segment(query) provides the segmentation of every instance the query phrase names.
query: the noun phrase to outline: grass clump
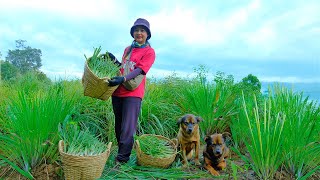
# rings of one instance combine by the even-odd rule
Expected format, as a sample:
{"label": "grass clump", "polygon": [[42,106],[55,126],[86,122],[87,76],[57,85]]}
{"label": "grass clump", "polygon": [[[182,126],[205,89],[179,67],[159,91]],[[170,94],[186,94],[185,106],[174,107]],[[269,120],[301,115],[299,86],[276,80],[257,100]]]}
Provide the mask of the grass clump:
{"label": "grass clump", "polygon": [[253,111],[247,107],[245,99],[243,94],[243,110],[245,114],[247,122],[248,129],[247,133],[248,137],[248,141],[245,142],[246,147],[250,156],[250,158],[244,155],[241,155],[237,149],[236,152],[242,157],[244,161],[249,163],[254,171],[260,179],[272,179],[275,175],[278,169],[284,161],[282,154],[283,142],[285,138],[283,135],[283,128],[286,120],[285,116],[281,117],[279,113],[275,115],[271,115],[271,100],[265,100],[264,104],[262,108],[258,106],[256,97],[254,95],[254,106]]}

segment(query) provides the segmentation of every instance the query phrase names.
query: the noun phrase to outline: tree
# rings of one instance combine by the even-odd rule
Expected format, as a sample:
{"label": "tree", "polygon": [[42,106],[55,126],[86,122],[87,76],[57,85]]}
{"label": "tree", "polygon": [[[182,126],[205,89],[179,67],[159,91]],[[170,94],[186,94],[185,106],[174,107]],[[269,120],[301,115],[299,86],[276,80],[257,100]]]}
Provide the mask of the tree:
{"label": "tree", "polygon": [[214,82],[217,84],[221,84],[225,86],[232,86],[234,83],[234,79],[233,75],[227,75],[227,77],[225,73],[221,71],[217,71],[216,76],[215,74]]}
{"label": "tree", "polygon": [[13,50],[9,50],[7,57],[6,55],[6,60],[19,69],[22,74],[26,73],[27,71],[34,70],[40,70],[38,69],[42,66],[41,62],[41,59],[42,53],[40,49],[31,48],[30,46],[25,46],[26,40],[16,40],[16,48],[18,49]]}
{"label": "tree", "polygon": [[257,92],[260,92],[261,88],[261,83],[257,77],[251,74],[249,74],[249,75],[243,78],[241,82],[242,87],[248,89],[250,89]]}
{"label": "tree", "polygon": [[18,68],[13,65],[7,61],[2,61],[1,59],[0,64],[0,74],[1,80],[9,80],[14,78],[17,77],[17,76],[19,72]]}

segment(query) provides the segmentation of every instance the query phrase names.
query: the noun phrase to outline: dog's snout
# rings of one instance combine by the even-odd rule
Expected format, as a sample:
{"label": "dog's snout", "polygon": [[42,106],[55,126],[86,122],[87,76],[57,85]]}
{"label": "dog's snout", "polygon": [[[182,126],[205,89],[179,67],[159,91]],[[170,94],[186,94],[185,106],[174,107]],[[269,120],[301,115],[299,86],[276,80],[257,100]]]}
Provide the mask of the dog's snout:
{"label": "dog's snout", "polygon": [[216,148],[216,154],[222,154],[222,152],[221,148]]}
{"label": "dog's snout", "polygon": [[190,133],[193,131],[193,125],[191,124],[189,124],[187,128],[187,132]]}

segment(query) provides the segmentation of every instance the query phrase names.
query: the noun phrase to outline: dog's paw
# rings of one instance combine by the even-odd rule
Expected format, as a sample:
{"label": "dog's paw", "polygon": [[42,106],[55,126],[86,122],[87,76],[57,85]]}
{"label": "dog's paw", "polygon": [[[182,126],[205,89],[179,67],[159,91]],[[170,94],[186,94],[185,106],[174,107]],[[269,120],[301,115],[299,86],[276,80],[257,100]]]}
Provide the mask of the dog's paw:
{"label": "dog's paw", "polygon": [[183,169],[187,169],[189,167],[188,164],[183,164],[182,167]]}
{"label": "dog's paw", "polygon": [[210,170],[210,173],[214,176],[220,176],[219,172],[218,172],[214,170]]}
{"label": "dog's paw", "polygon": [[199,160],[195,160],[194,162],[196,166],[197,164],[197,166],[201,165],[200,161]]}
{"label": "dog's paw", "polygon": [[189,166],[189,165],[188,161],[182,161],[182,168],[188,168]]}

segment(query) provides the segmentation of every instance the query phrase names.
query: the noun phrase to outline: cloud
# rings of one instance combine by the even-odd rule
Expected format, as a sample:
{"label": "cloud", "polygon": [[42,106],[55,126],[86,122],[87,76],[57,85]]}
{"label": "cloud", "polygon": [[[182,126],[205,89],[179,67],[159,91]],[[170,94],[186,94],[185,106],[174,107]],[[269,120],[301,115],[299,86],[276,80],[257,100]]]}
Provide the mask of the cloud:
{"label": "cloud", "polygon": [[172,9],[163,9],[158,13],[150,17],[151,22],[154,22],[153,27],[156,34],[161,34],[161,36],[166,36],[170,38],[175,37],[181,39],[185,43],[192,45],[217,46],[223,44],[227,44],[232,37],[233,33],[237,32],[237,30],[248,23],[248,18],[260,8],[260,1],[252,1],[246,5],[235,10],[229,14],[222,16],[221,15],[216,17],[213,16],[209,17],[205,16],[203,12],[209,11],[213,11],[217,8],[212,5],[204,6],[198,6],[186,8],[184,5],[177,5]]}
{"label": "cloud", "polygon": [[[246,43],[252,50],[250,54],[258,59],[270,60],[275,58],[279,60],[292,61],[292,59],[297,60],[300,58],[305,58],[308,62],[310,54],[314,53],[313,48],[316,45],[312,42],[319,42],[320,38],[316,38],[317,31],[313,31],[314,26],[320,23],[319,4],[311,3],[305,4],[307,3],[292,3],[296,5],[292,8],[289,8],[284,11],[282,9],[281,11],[271,5],[264,4],[265,8],[264,9],[265,13],[274,13],[266,18],[260,17],[261,21],[260,25],[255,28],[251,28],[251,31],[245,33],[242,37]],[[300,46],[304,44],[304,49]],[[263,12],[258,16],[262,16]]]}
{"label": "cloud", "polygon": [[153,68],[149,71],[150,75],[165,75],[175,72],[183,76],[189,75],[198,64],[204,64],[215,71],[222,71],[236,76],[240,79],[250,73],[262,77],[266,80],[282,78],[289,81],[312,80],[320,79],[318,71],[320,67],[318,46],[320,41],[320,3],[316,0],[311,0],[306,3],[302,1],[253,0],[241,1],[213,1],[209,0],[197,1],[141,0],[139,4],[135,1],[125,1],[99,0],[93,1],[75,0],[65,1],[59,0],[55,1],[33,0],[28,1],[18,0],[0,1],[0,50],[4,58],[6,55],[3,49],[15,49],[14,42],[18,39],[25,39],[31,47],[41,49],[43,54],[43,70],[49,73],[63,75],[67,73],[80,77],[83,70],[84,54],[88,56],[93,53],[93,47],[102,46],[103,50],[107,50],[113,53],[120,59],[124,49],[132,40],[129,30],[135,19],[139,17],[144,17],[150,21],[152,34],[151,45],[155,49],[157,58]]}
{"label": "cloud", "polygon": [[0,37],[1,39],[5,37],[1,37],[3,36],[10,37],[8,38],[12,37],[10,38],[17,36],[17,32],[13,31],[12,30],[9,26],[5,25],[0,25]]}
{"label": "cloud", "polygon": [[36,11],[60,15],[60,16],[68,18],[74,18],[79,19],[83,18],[96,19],[107,19],[112,20],[115,15],[118,14],[116,10],[120,8],[120,4],[116,1],[108,0],[98,0],[94,1],[78,0],[67,0],[69,1],[59,0],[52,1],[44,0],[31,0],[27,1],[21,0],[17,0],[13,1],[1,1],[0,4],[0,9],[21,10],[25,10]]}

